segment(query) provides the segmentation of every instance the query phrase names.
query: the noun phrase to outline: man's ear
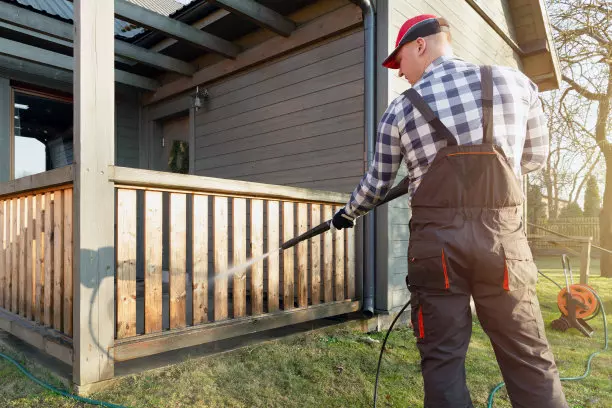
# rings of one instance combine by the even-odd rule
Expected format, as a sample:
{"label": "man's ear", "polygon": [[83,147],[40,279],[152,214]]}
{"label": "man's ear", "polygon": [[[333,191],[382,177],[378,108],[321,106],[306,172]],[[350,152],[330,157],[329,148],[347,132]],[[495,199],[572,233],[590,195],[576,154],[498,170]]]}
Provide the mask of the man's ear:
{"label": "man's ear", "polygon": [[417,52],[419,56],[423,55],[425,52],[427,47],[427,43],[423,38],[419,37],[416,41],[417,48]]}

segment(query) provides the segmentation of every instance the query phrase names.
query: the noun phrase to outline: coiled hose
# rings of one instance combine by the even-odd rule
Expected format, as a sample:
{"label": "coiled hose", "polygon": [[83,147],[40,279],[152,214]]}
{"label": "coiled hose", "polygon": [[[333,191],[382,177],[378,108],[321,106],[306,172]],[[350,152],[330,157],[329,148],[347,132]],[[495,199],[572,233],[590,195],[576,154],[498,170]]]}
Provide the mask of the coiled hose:
{"label": "coiled hose", "polygon": [[19,363],[11,357],[5,354],[0,352],[0,356],[17,367],[25,376],[37,384],[46,389],[56,394],[58,394],[64,397],[76,400],[76,401],[93,405],[98,406],[109,408],[127,408],[127,407],[110,403],[87,398],[82,397],[67,392],[57,388],[35,377],[29,372]]}

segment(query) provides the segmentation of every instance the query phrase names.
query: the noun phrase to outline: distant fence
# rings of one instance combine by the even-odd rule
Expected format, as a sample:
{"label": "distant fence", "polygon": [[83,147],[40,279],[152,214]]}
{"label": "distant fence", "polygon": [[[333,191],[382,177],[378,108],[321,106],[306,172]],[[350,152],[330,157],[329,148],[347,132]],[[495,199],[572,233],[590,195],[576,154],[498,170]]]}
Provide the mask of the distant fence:
{"label": "distant fence", "polygon": [[[593,244],[599,245],[600,240],[599,217],[574,217],[555,220],[538,219],[535,224],[553,231],[566,235],[574,237],[593,237]],[[534,241],[531,248],[539,250],[554,249],[559,249],[559,247],[551,243]],[[531,236],[547,236],[552,234],[529,225],[527,233]],[[566,245],[573,249],[580,249],[580,243]]]}

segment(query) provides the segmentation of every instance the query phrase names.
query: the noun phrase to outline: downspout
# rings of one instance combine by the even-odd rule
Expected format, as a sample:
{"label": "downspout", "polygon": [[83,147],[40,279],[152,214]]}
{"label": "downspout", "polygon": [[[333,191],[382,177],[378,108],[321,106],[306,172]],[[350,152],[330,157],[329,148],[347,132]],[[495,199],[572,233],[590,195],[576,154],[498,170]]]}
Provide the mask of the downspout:
{"label": "downspout", "polygon": [[[362,9],[364,17],[365,55],[364,80],[365,90],[364,100],[365,110],[365,139],[367,166],[371,163],[374,155],[376,134],[376,90],[375,86],[376,82],[376,16],[373,1],[369,0],[355,0],[356,4]],[[375,209],[364,217],[364,256],[365,260],[364,265],[363,279],[362,312],[367,319],[374,316],[374,279],[376,260],[376,234]]]}

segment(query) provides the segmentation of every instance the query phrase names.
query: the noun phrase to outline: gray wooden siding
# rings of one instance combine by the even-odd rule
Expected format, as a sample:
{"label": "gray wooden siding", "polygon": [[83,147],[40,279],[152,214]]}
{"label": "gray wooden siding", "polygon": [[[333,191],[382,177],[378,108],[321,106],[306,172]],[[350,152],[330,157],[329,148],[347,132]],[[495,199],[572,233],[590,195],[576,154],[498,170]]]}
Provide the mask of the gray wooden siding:
{"label": "gray wooden siding", "polygon": [[351,192],[363,174],[363,40],[363,31],[356,31],[328,40],[321,44],[289,55],[209,87],[210,97],[204,108],[195,113],[195,174],[201,175],[346,192]]}
{"label": "gray wooden siding", "polygon": [[11,133],[10,106],[11,92],[9,79],[0,77],[0,182],[10,181],[11,161],[10,137]]}
{"label": "gray wooden siding", "polygon": [[[386,32],[379,31],[378,49],[378,57],[381,61],[394,47],[397,32],[405,20],[417,14],[430,13],[445,17],[450,23],[454,51],[457,56],[478,64],[497,64],[521,68],[520,58],[512,49],[477,13],[466,1],[420,0],[379,0],[378,5],[378,18],[379,30],[386,26]],[[407,272],[407,251],[409,235],[410,206],[407,198],[399,198],[382,208],[377,216],[377,236],[384,241],[377,243],[377,269],[381,272],[377,278],[376,308],[383,310],[397,310],[407,301],[409,293],[404,282]],[[387,104],[409,87],[408,82],[396,75],[397,71],[379,69],[378,109],[379,119]],[[507,0],[479,0],[479,4],[503,30],[509,33],[511,38],[516,38],[513,29]],[[403,165],[397,177],[397,182],[406,175],[406,169]]]}
{"label": "gray wooden siding", "polygon": [[116,96],[115,122],[116,128],[116,162],[118,166],[132,167],[139,168],[139,139],[140,117],[140,110],[139,93],[134,91],[130,92],[124,90],[116,89]]}

